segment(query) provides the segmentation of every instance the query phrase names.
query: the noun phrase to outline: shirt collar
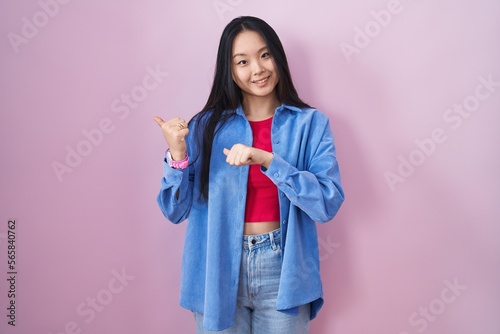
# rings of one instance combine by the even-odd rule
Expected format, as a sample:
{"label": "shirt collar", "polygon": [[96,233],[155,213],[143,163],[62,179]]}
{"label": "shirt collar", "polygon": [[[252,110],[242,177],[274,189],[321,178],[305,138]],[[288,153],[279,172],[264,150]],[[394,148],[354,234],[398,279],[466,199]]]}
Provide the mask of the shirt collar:
{"label": "shirt collar", "polygon": [[[294,111],[301,111],[301,109],[297,107],[288,105],[283,103],[278,107],[276,108],[276,112],[280,112],[285,109],[288,109]],[[236,110],[236,114],[240,115],[241,116],[246,117],[242,108],[242,106],[243,105],[239,104]]]}

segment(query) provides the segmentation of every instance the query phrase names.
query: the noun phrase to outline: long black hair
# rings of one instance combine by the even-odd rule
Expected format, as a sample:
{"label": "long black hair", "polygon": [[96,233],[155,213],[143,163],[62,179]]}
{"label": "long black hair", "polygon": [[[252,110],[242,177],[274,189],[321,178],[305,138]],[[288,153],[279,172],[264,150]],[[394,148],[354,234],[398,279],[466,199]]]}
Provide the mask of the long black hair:
{"label": "long black hair", "polygon": [[232,79],[232,49],[234,38],[241,32],[247,30],[255,31],[262,36],[271,55],[278,74],[278,81],[275,92],[279,102],[301,108],[310,106],[299,98],[291,77],[284,49],[280,40],[273,28],[260,18],[249,16],[242,16],[232,20],[225,28],[220,39],[217,56],[214,79],[209,97],[203,109],[192,118],[198,120],[198,125],[204,124],[195,135],[195,139],[200,149],[201,166],[200,185],[200,194],[204,200],[208,200],[210,162],[213,140],[217,130],[229,119],[235,115],[235,111],[242,101],[243,96],[241,90]]}

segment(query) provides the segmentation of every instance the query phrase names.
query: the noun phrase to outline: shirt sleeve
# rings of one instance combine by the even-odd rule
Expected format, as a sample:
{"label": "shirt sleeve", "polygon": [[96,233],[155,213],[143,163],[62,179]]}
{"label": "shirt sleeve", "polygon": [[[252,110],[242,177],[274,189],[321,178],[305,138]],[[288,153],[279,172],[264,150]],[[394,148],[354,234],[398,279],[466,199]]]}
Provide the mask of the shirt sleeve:
{"label": "shirt sleeve", "polygon": [[193,201],[195,166],[195,162],[197,153],[196,148],[196,142],[193,136],[197,126],[196,118],[189,123],[189,133],[186,138],[187,152],[189,159],[188,167],[181,169],[172,168],[164,158],[163,162],[163,177],[161,181],[161,188],[157,197],[157,201],[162,212],[166,218],[175,224],[179,223],[188,218],[192,205]]}
{"label": "shirt sleeve", "polygon": [[307,162],[304,169],[300,170],[275,153],[272,161],[267,170],[261,169],[277,186],[279,191],[283,192],[293,205],[297,206],[313,220],[322,223],[330,221],[335,216],[344,200],[344,192],[341,184],[339,168],[336,157],[336,152],[333,139],[333,135],[330,129],[329,122],[325,115],[326,120],[323,124],[322,129],[311,130],[307,138],[304,139],[308,146],[307,153],[305,158]]}
{"label": "shirt sleeve", "polygon": [[162,212],[166,218],[175,224],[182,222],[188,217],[192,203],[193,193],[193,178],[190,172],[192,168],[191,165],[184,169],[173,169],[164,158],[163,165],[163,173],[164,175],[161,181],[161,188],[157,198],[158,203]]}

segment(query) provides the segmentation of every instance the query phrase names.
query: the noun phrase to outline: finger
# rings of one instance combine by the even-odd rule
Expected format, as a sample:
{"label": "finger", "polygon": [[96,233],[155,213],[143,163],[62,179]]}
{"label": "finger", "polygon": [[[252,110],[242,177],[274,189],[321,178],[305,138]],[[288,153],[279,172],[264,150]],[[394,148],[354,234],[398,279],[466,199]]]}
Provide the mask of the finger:
{"label": "finger", "polygon": [[182,121],[183,120],[177,121],[173,120],[171,121],[170,121],[168,125],[172,130],[181,131],[188,128],[188,124],[187,123]]}
{"label": "finger", "polygon": [[175,124],[175,125],[178,129],[180,131],[186,128],[187,128],[187,124],[180,122],[178,123]]}
{"label": "finger", "polygon": [[157,124],[161,127],[165,122],[162,118],[158,116],[154,116],[153,119]]}
{"label": "finger", "polygon": [[228,154],[226,160],[227,163],[234,166],[235,164],[236,159],[235,157],[237,153],[234,149],[233,147],[232,149],[228,151]]}
{"label": "finger", "polygon": [[186,123],[186,122],[183,118],[177,117],[170,120],[174,123]]}
{"label": "finger", "polygon": [[179,130],[179,135],[181,136],[179,136],[181,141],[185,141],[185,139],[187,136],[189,132],[189,129],[187,128],[183,128],[185,129]]}
{"label": "finger", "polygon": [[182,124],[187,125],[186,121],[183,119],[179,117],[177,117],[170,119],[165,123],[167,123],[169,127],[174,126],[177,124]]}
{"label": "finger", "polygon": [[238,145],[234,156],[233,163],[238,166],[240,166],[242,163],[244,151],[244,148],[240,145]]}
{"label": "finger", "polygon": [[242,152],[241,153],[239,159],[239,164],[241,165],[245,165],[249,163],[250,161],[249,153],[244,151]]}
{"label": "finger", "polygon": [[249,151],[250,152],[246,152],[243,157],[244,158],[244,162],[243,160],[242,163],[247,164],[251,163],[252,162],[253,154],[253,153]]}
{"label": "finger", "polygon": [[227,158],[226,156],[226,162],[231,165],[232,165],[232,161],[234,152],[230,151],[232,150],[225,149],[226,153]]}
{"label": "finger", "polygon": [[228,156],[228,155],[230,151],[229,149],[225,148],[223,150],[223,154],[227,156]]}
{"label": "finger", "polygon": [[180,123],[182,124],[186,124],[186,122],[183,118],[177,117],[170,120],[170,122],[174,124]]}

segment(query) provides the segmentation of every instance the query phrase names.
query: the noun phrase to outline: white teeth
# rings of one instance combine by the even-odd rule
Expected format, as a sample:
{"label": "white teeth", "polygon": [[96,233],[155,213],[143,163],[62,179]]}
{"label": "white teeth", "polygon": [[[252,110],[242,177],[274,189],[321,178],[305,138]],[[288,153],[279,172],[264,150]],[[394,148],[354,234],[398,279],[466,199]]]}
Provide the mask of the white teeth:
{"label": "white teeth", "polygon": [[266,78],[265,78],[261,80],[258,81],[254,81],[254,83],[259,84],[264,82],[267,81],[268,77]]}

